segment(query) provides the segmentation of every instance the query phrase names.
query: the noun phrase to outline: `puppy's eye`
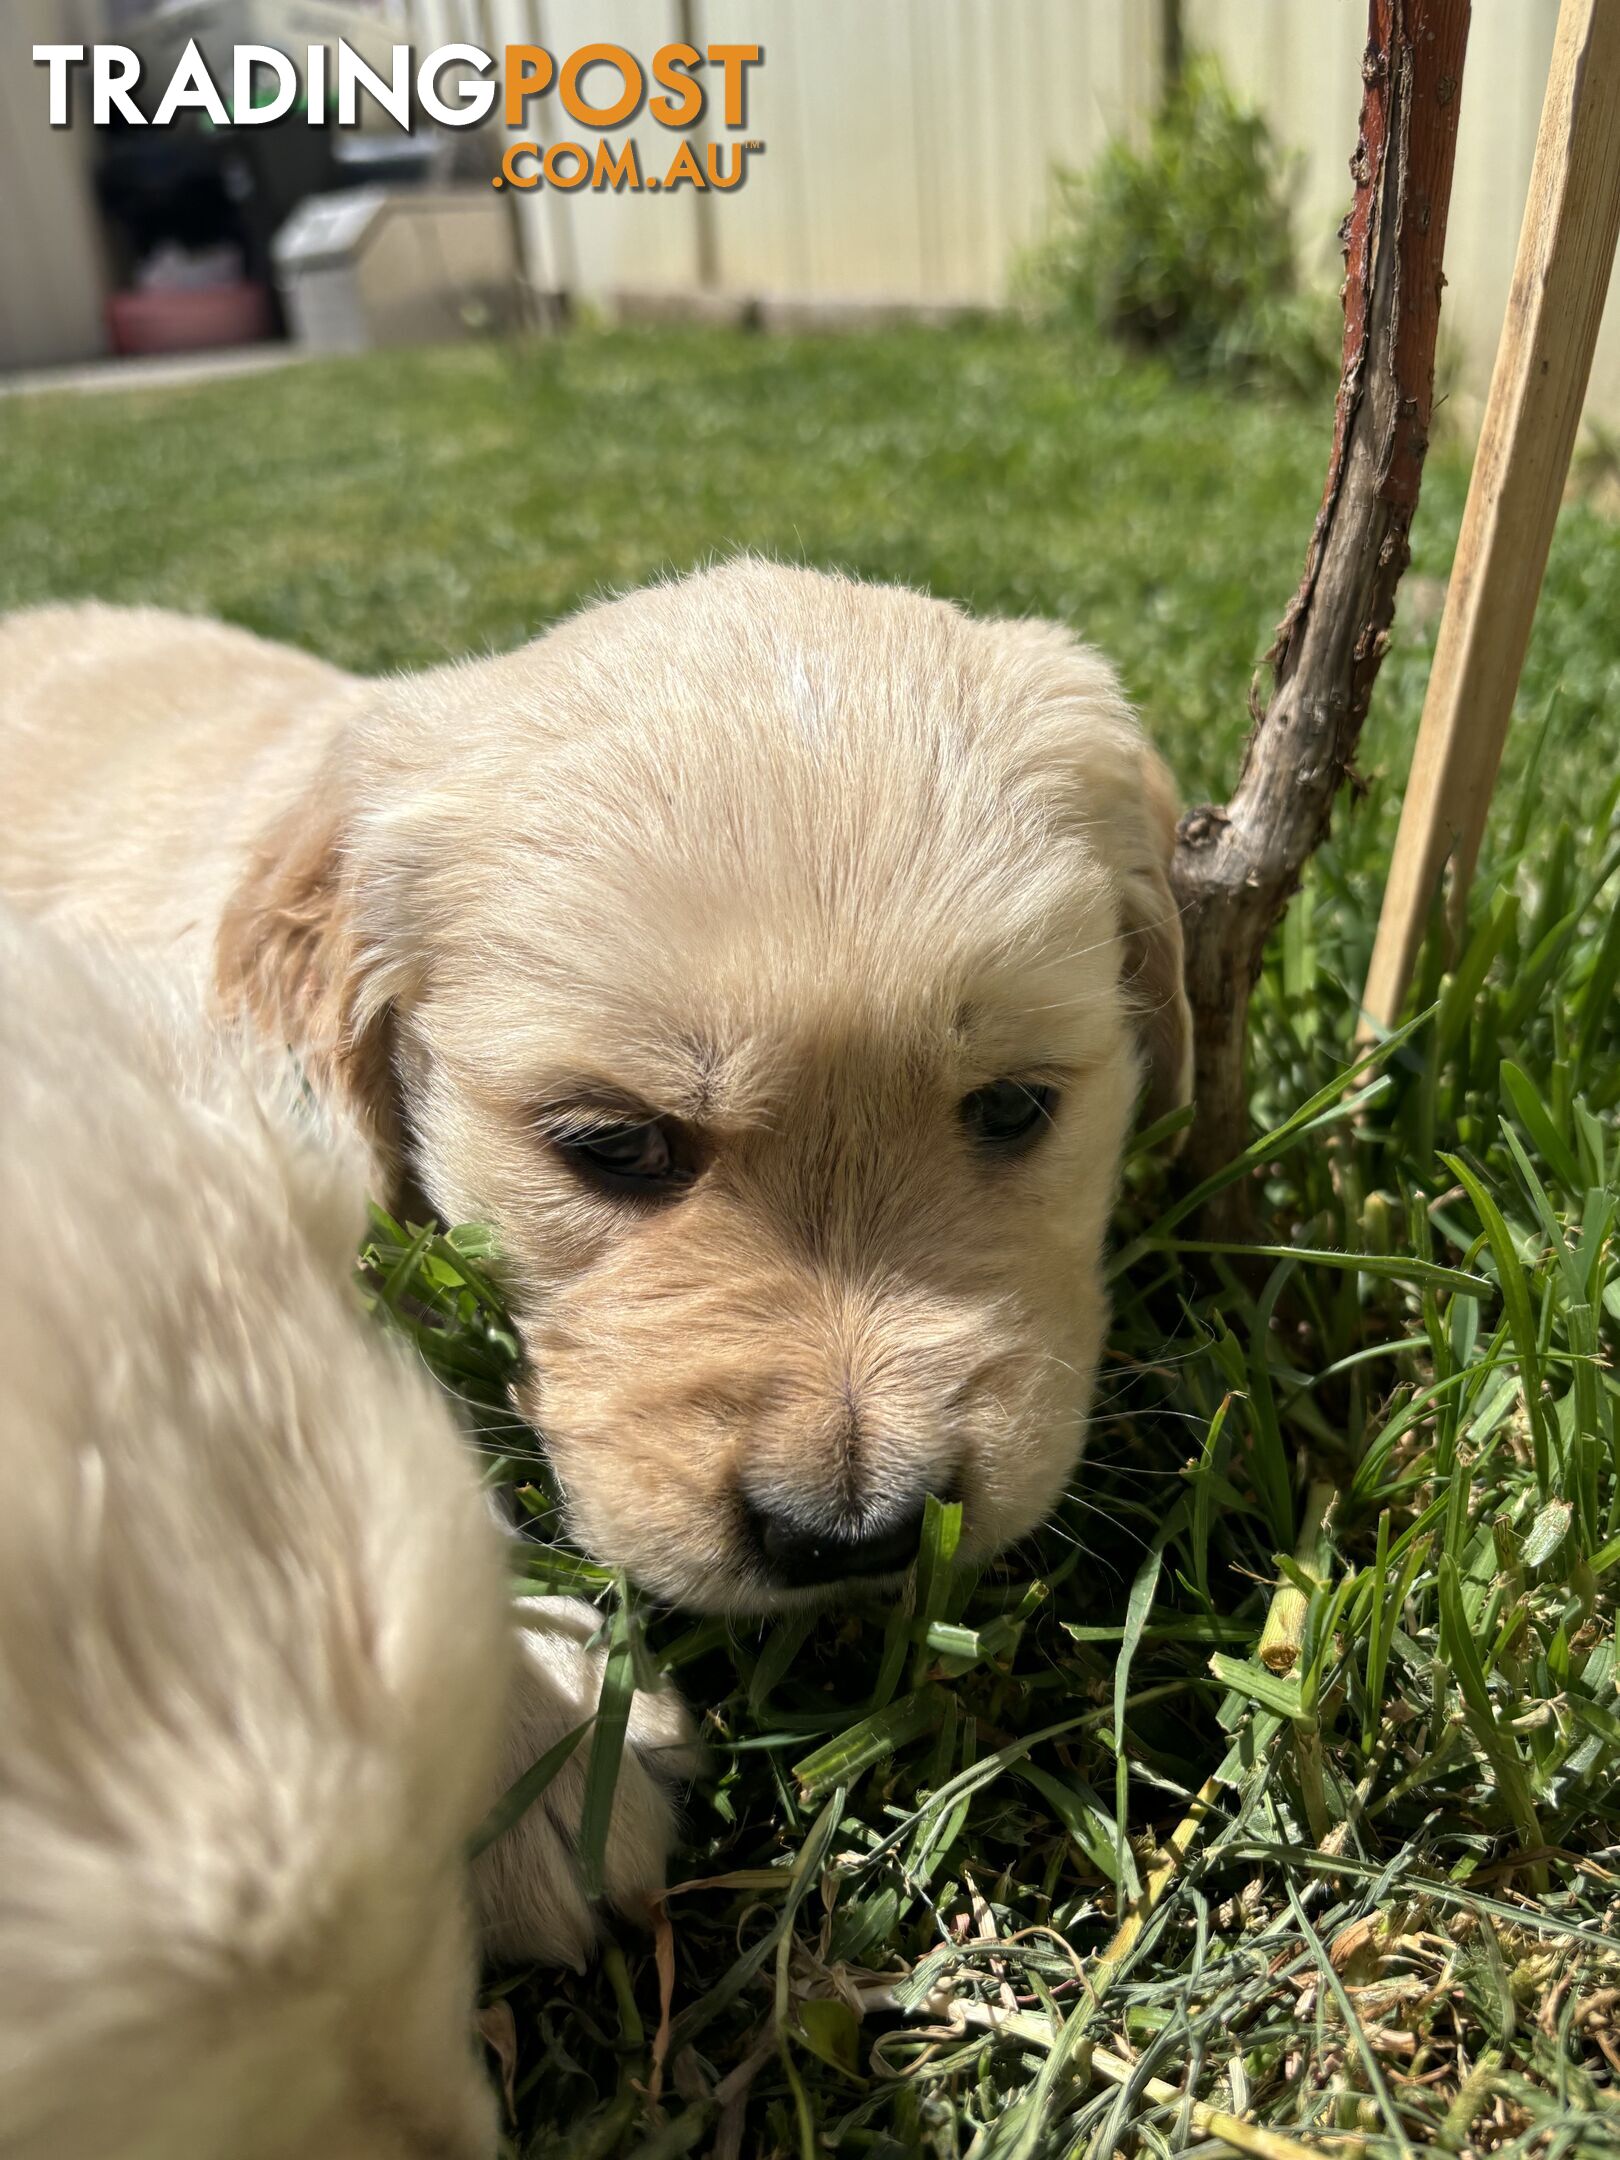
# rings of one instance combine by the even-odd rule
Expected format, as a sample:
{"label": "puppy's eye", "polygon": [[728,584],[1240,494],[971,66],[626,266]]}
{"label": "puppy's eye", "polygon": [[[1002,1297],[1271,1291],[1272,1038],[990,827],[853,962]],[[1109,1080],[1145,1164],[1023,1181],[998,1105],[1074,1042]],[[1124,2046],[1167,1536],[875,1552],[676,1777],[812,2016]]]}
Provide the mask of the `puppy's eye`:
{"label": "puppy's eye", "polygon": [[598,1186],[646,1197],[661,1197],[681,1190],[695,1178],[697,1166],[689,1138],[675,1119],[660,1118],[641,1122],[561,1132],[553,1139],[558,1152],[578,1171]]}
{"label": "puppy's eye", "polygon": [[972,1137],[990,1147],[1003,1148],[1034,1141],[1049,1123],[1058,1097],[1056,1089],[1039,1083],[1001,1078],[965,1096],[960,1106],[961,1120]]}

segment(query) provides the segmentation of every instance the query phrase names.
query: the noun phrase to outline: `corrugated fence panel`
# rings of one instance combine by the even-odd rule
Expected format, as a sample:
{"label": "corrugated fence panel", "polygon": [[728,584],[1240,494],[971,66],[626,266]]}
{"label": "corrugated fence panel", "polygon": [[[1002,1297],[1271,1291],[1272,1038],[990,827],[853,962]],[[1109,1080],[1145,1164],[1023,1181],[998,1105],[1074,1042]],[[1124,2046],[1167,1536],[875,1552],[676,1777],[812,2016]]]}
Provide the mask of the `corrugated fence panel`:
{"label": "corrugated fence panel", "polygon": [[907,0],[875,9],[857,0],[779,0],[766,12],[753,0],[702,0],[698,13],[700,43],[761,43],[764,63],[750,74],[749,133],[766,144],[740,191],[711,201],[723,286],[768,295],[925,297],[923,207],[930,146],[918,126],[913,10]]}
{"label": "corrugated fence panel", "polygon": [[1262,108],[1290,157],[1290,184],[1302,263],[1309,276],[1335,279],[1339,272],[1337,230],[1351,199],[1349,161],[1354,147],[1361,92],[1361,63],[1366,31],[1366,0],[1312,0],[1304,8],[1285,0],[1186,0],[1184,21],[1189,48],[1215,52],[1233,86]]}
{"label": "corrugated fence panel", "polygon": [[[588,293],[627,288],[681,293],[700,281],[699,221],[707,218],[719,291],[751,296],[993,303],[1006,298],[1021,258],[1047,226],[1057,165],[1083,169],[1114,134],[1143,134],[1160,82],[1159,7],[1140,0],[690,0],[697,43],[762,43],[764,63],[750,74],[748,132],[766,144],[738,190],[708,196],[537,190],[523,199],[543,278],[559,275]],[[1449,237],[1441,368],[1465,416],[1476,413],[1488,379],[1511,274],[1557,11],[1555,0],[1489,0],[1474,10]],[[1306,275],[1337,282],[1337,229],[1348,203],[1366,21],[1366,0],[1183,0],[1187,44],[1216,53],[1233,83],[1261,107],[1290,156],[1289,184]],[[642,57],[680,32],[680,0],[480,0],[499,39],[541,38],[559,57],[583,42],[618,41]],[[1591,407],[1620,421],[1620,293],[1612,293],[1597,356]],[[460,34],[468,0],[413,0],[439,34]],[[654,167],[673,142],[643,112],[632,128]],[[572,133],[552,96],[540,108],[544,141]]]}
{"label": "corrugated fence panel", "polygon": [[1441,316],[1444,349],[1458,369],[1460,386],[1472,399],[1484,397],[1506,303],[1523,214],[1557,16],[1557,0],[1521,0],[1510,10],[1475,8],[1470,32],[1446,265],[1448,281]]}
{"label": "corrugated fence panel", "polygon": [[[1155,11],[1136,0],[806,0],[693,0],[698,43],[762,43],[764,63],[750,74],[749,133],[766,143],[742,188],[710,200],[722,290],[759,295],[989,301],[1003,299],[1016,258],[1042,233],[1055,163],[1083,165],[1115,130],[1137,126],[1151,105],[1158,72]],[[568,196],[566,214],[577,233],[580,284],[589,291],[631,285],[679,291],[694,278],[696,212],[686,189],[679,200],[580,192]],[[589,39],[611,38],[642,54],[675,33],[673,0],[543,0],[543,39],[558,55]],[[658,132],[642,117],[636,133],[652,149]]]}
{"label": "corrugated fence panel", "polygon": [[764,50],[763,66],[751,72],[747,115],[750,134],[767,144],[740,188],[712,204],[712,222],[722,290],[751,295],[812,292],[814,286],[812,230],[821,175],[820,155],[811,153],[805,141],[799,94],[807,62],[800,11],[783,5],[773,9],[762,31],[759,10],[742,0],[706,0],[697,13],[696,32],[699,45],[760,43]]}
{"label": "corrugated fence panel", "polygon": [[[390,0],[395,17],[421,49],[452,39],[544,43],[559,60],[584,43],[617,42],[645,61],[690,22],[696,43],[763,44],[764,64],[750,71],[748,133],[766,144],[734,192],[525,191],[518,204],[536,279],[597,295],[630,288],[679,294],[698,287],[708,263],[719,292],[761,297],[997,303],[1007,297],[1021,258],[1047,227],[1056,166],[1083,169],[1116,133],[1144,134],[1161,79],[1158,0]],[[1448,248],[1441,367],[1464,419],[1477,413],[1495,352],[1525,198],[1559,0],[1483,0],[1473,11]],[[1306,275],[1334,283],[1359,95],[1367,0],[1182,0],[1188,46],[1214,51],[1237,86],[1260,105],[1293,160],[1289,182]],[[20,34],[71,36],[102,0],[19,0],[6,85],[23,123],[0,135],[0,176],[19,195],[37,186],[29,161],[65,175],[42,192],[58,209],[8,237],[4,293],[33,296],[0,319],[0,361],[95,349],[97,270],[81,156],[36,123],[42,92]],[[1596,358],[1590,409],[1620,424],[1620,291],[1611,291]],[[525,136],[597,144],[598,134],[567,120],[554,91],[533,108]],[[644,111],[609,139],[636,138],[646,167],[662,172],[677,141]],[[598,72],[586,86],[602,97],[611,78]]]}
{"label": "corrugated fence panel", "polygon": [[[48,125],[45,71],[31,62],[32,45],[52,41],[88,43],[107,34],[102,0],[13,0],[0,17],[0,285],[0,368],[13,369],[98,357],[106,348],[101,250],[85,131],[54,129]],[[75,94],[81,113],[88,96],[82,84]]]}
{"label": "corrugated fence panel", "polygon": [[[1473,8],[1446,255],[1448,284],[1442,310],[1442,375],[1458,390],[1465,417],[1477,415],[1489,378],[1512,273],[1558,9],[1556,0],[1499,0]],[[1217,54],[1232,81],[1260,105],[1278,136],[1299,160],[1296,224],[1306,268],[1325,277],[1337,275],[1336,228],[1349,202],[1348,156],[1354,144],[1366,16],[1364,0],[1186,0],[1188,40]],[[1620,420],[1620,294],[1612,286],[1593,373],[1590,409]]]}
{"label": "corrugated fence panel", "polygon": [[[792,8],[773,10],[772,21],[789,12],[795,14],[800,61],[792,88],[801,144],[801,167],[808,170],[809,267],[812,291],[870,295],[892,289],[913,298],[922,296],[921,183],[910,12],[904,5],[873,8],[861,0],[796,0]],[[767,93],[762,89],[759,104],[764,116]]]}
{"label": "corrugated fence panel", "polygon": [[[567,220],[575,282],[587,294],[614,288],[689,289],[697,283],[698,267],[695,216],[688,188],[668,201],[655,192],[593,190],[584,186],[544,202],[550,191],[540,187],[526,198],[528,216]],[[560,63],[578,47],[601,42],[621,45],[646,64],[658,47],[679,36],[676,0],[544,0],[539,12],[541,40]],[[578,141],[590,152],[602,136],[569,120],[553,92],[533,108],[540,122],[533,131],[542,142]],[[606,135],[617,149],[628,135],[637,141],[649,166],[654,166],[671,138],[643,113],[633,122]],[[598,67],[583,78],[583,93],[596,104],[610,101],[616,81],[610,71]]]}

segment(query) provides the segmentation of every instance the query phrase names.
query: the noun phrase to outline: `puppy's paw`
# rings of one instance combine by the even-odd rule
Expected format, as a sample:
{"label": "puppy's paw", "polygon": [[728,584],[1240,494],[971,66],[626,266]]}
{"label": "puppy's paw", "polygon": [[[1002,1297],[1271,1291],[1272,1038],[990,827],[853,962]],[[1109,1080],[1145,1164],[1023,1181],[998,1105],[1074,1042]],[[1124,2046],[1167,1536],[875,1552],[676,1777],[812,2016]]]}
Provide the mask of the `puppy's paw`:
{"label": "puppy's paw", "polygon": [[[474,1869],[474,1889],[485,1949],[496,1958],[584,1965],[597,1935],[596,1917],[584,1891],[576,1847],[592,1738],[589,1734],[526,1813],[481,1855]],[[605,1866],[607,1900],[633,1918],[643,1918],[650,1898],[664,1886],[666,1864],[676,1836],[674,1786],[696,1773],[699,1757],[692,1720],[675,1689],[666,1685],[654,1693],[636,1692],[617,1779]],[[534,1598],[519,1601],[519,1654],[502,1765],[502,1791],[597,1708],[606,1653],[600,1641],[602,1615],[580,1599]]]}

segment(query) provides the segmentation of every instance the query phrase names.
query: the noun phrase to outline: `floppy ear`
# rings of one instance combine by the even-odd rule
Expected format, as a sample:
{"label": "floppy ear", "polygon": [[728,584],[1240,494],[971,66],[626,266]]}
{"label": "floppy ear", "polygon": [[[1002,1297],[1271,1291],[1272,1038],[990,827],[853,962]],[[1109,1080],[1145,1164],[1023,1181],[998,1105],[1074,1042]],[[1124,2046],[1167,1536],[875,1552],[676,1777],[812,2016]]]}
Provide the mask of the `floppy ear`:
{"label": "floppy ear", "polygon": [[1113,876],[1120,913],[1121,979],[1135,1016],[1143,1075],[1140,1121],[1150,1124],[1192,1099],[1192,1024],[1184,983],[1184,952],[1180,916],[1170,879],[1179,810],[1172,775],[1142,733],[1111,665],[1062,626],[1036,619],[988,626],[1005,673],[998,682],[1011,703],[1025,711],[1028,753]]}
{"label": "floppy ear", "polygon": [[1150,745],[1139,739],[1139,767],[1134,802],[1117,806],[1119,851],[1117,860],[1124,953],[1122,977],[1136,1013],[1145,1074],[1141,1121],[1150,1124],[1191,1100],[1193,1075],[1192,1019],[1184,982],[1184,946],[1180,914],[1170,879],[1178,823],[1177,795],[1168,769]]}
{"label": "floppy ear", "polygon": [[342,779],[327,766],[309,790],[262,840],[223,914],[215,952],[215,986],[225,1012],[246,1018],[260,1041],[285,1043],[319,1098],[354,1120],[384,1178],[397,1181],[403,1169],[404,1128],[394,1061],[394,1009],[367,969],[354,909],[354,870],[346,847]]}

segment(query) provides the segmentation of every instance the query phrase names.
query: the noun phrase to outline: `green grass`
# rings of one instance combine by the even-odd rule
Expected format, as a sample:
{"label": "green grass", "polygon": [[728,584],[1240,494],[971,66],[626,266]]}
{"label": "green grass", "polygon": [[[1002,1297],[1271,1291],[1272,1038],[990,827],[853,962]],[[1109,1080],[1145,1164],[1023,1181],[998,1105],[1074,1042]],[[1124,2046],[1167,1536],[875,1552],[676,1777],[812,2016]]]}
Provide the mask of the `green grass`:
{"label": "green grass", "polygon": [[[516,2152],[1045,2156],[1213,2148],[1210,2107],[1329,2150],[1620,2154],[1620,1715],[1613,1623],[1620,1564],[1620,1119],[1620,530],[1577,504],[1562,521],[1466,952],[1448,977],[1432,954],[1409,1031],[1344,1088],[1358,987],[1466,472],[1446,448],[1431,463],[1413,568],[1363,760],[1370,791],[1346,806],[1275,946],[1254,1006],[1255,1177],[1272,1257],[1207,1253],[1162,1162],[1135,1159],[1117,1238],[1117,1314],[1088,1461],[1049,1530],[977,1580],[952,1568],[952,1511],[935,1513],[911,1605],[734,1629],[636,1609],[600,1569],[537,1542],[535,1578],[601,1596],[629,1672],[640,1640],[706,1712],[716,1777],[693,1795],[671,1912],[675,2024],[661,2047],[655,1957],[629,1930],[589,1976],[503,1976],[516,2046]],[[770,343],[695,333],[375,359],[166,397],[0,405],[0,601],[88,592],[214,609],[356,665],[387,666],[514,640],[587,593],[743,543],[924,583],[976,605],[1063,614],[1114,653],[1192,790],[1220,789],[1245,730],[1247,681],[1296,576],[1327,445],[1325,414],[1236,401],[1009,328]],[[412,1239],[380,1223],[374,1281],[484,1420],[499,1476],[546,1505],[500,1403],[513,1352],[477,1235]],[[1272,1608],[1288,1639],[1270,1666],[1257,1653]],[[1133,1905],[1146,1919],[1120,1955],[1101,1956]]]}

